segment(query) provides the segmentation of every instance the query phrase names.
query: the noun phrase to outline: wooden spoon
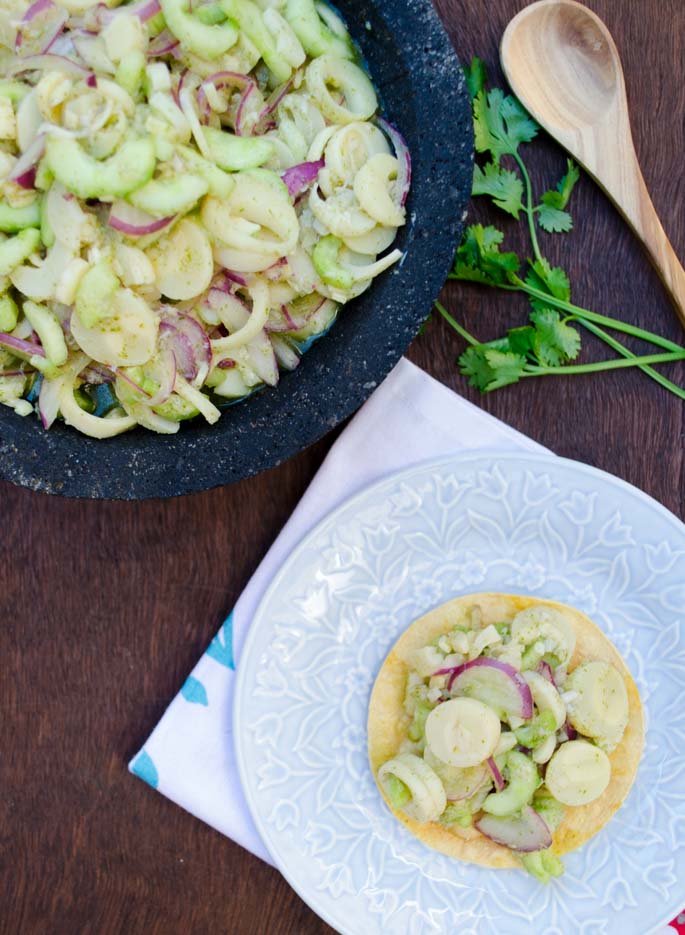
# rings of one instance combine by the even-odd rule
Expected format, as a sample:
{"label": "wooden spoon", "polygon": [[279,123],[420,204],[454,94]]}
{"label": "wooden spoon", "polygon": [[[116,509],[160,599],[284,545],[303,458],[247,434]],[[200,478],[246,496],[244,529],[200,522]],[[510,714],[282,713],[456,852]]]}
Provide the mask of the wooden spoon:
{"label": "wooden spoon", "polygon": [[672,296],[681,321],[685,327],[685,273],[658,218],[640,168],[632,137],[624,76],[618,51],[608,29],[595,13],[573,0],[541,0],[525,8],[509,24],[501,43],[501,60],[506,77],[518,98],[544,129],[562,145],[599,183],[644,243],[655,266]]}

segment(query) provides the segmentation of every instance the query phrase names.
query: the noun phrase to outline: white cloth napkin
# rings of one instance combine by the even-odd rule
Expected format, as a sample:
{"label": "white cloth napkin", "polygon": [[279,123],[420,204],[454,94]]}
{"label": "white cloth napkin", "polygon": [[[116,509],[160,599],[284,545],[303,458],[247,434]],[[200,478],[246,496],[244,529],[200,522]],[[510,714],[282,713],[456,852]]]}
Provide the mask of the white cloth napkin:
{"label": "white cloth napkin", "polygon": [[469,450],[504,450],[545,451],[537,444],[461,398],[408,361],[403,359],[339,437],[294,513],[246,587],[237,604],[138,755],[131,762],[128,769],[176,803],[268,862],[270,857],[251,820],[239,783],[232,737],[232,711],[235,669],[250,622],[267,586],[286,557],[307,532],[340,503],[364,487],[396,471],[432,458]]}

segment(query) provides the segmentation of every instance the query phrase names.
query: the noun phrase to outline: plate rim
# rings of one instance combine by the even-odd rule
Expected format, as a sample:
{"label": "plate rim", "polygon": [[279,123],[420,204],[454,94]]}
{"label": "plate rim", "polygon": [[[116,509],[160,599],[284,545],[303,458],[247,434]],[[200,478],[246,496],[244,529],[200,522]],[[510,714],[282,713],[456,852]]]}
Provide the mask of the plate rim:
{"label": "plate rim", "polygon": [[[261,839],[275,866],[290,886],[312,911],[338,933],[337,925],[328,914],[315,907],[278,855],[273,853],[269,834],[258,810],[252,784],[248,782],[247,766],[244,759],[244,719],[240,718],[248,667],[240,665],[242,658],[257,645],[257,623],[262,610],[278,590],[291,562],[295,560],[324,525],[334,521],[342,512],[354,507],[375,491],[391,485],[416,472],[432,468],[437,471],[449,464],[467,465],[488,459],[491,467],[502,463],[519,462],[536,465],[558,464],[593,477],[599,477],[630,495],[645,502],[663,516],[685,538],[685,522],[674,513],[642,489],[619,477],[587,463],[549,453],[503,451],[483,449],[479,452],[450,455],[423,460],[371,482],[344,500],[318,520],[297,542],[272,577],[255,610],[237,662],[232,723],[233,744],[240,783],[252,819]],[[680,910],[676,907],[648,929],[644,935],[657,935],[659,928],[668,924]]]}

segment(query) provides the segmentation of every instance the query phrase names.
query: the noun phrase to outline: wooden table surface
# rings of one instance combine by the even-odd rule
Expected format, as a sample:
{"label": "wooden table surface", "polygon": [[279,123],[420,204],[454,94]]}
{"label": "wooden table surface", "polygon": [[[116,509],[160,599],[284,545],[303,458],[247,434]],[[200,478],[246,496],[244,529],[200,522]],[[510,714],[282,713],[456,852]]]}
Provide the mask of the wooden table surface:
{"label": "wooden table surface", "polygon": [[[214,933],[245,935],[312,935],[329,931],[274,871],[128,774],[125,766],[157,722],[307,486],[333,440],[332,436],[277,470],[222,490],[169,502],[138,504],[67,502],[1,484],[2,558],[0,565],[0,932],[9,935],[180,935]],[[454,369],[460,342],[438,319],[433,321],[411,349],[410,359],[484,408],[559,453],[598,466],[640,487],[685,518],[684,405],[638,372],[532,381],[480,399]],[[685,32],[685,4],[680,0],[591,0],[589,4],[611,27],[624,60],[638,151],[659,212],[680,256],[685,257],[685,85],[681,42]],[[602,194],[584,178],[575,201],[576,228],[571,236],[544,240],[551,257],[568,268],[580,304],[612,312],[678,340],[681,336],[670,303],[640,248]],[[495,66],[499,39],[509,18],[524,5],[523,0],[438,0],[437,4],[463,61],[477,53]],[[447,304],[479,337],[494,338],[527,315],[523,299],[459,285],[445,291]],[[545,142],[532,165],[541,184],[553,180],[565,164],[560,152]],[[672,372],[683,383],[683,367]]]}

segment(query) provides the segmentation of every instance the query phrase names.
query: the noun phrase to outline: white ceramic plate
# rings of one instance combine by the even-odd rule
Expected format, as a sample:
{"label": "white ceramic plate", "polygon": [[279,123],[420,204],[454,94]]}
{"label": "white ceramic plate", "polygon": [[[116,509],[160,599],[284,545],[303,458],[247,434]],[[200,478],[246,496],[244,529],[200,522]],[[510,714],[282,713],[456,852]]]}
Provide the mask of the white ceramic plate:
{"label": "white ceramic plate", "polygon": [[[258,609],[240,662],[235,702],[235,734],[241,779],[254,820],[279,869],[313,909],[343,935],[428,935],[432,933],[535,935],[640,935],[671,919],[685,904],[685,557],[685,525],[640,491],[592,468],[550,456],[464,456],[418,466],[366,490],[335,511],[306,537],[277,575]],[[587,612],[617,645],[637,681],[647,716],[647,745],[635,786],[620,812],[589,844],[565,858],[566,876],[546,887],[519,871],[495,871],[448,859],[419,843],[392,817],[378,793],[367,762],[366,716],[370,690],[384,657],[404,628],[429,609],[463,593],[492,590],[554,598]]]}

